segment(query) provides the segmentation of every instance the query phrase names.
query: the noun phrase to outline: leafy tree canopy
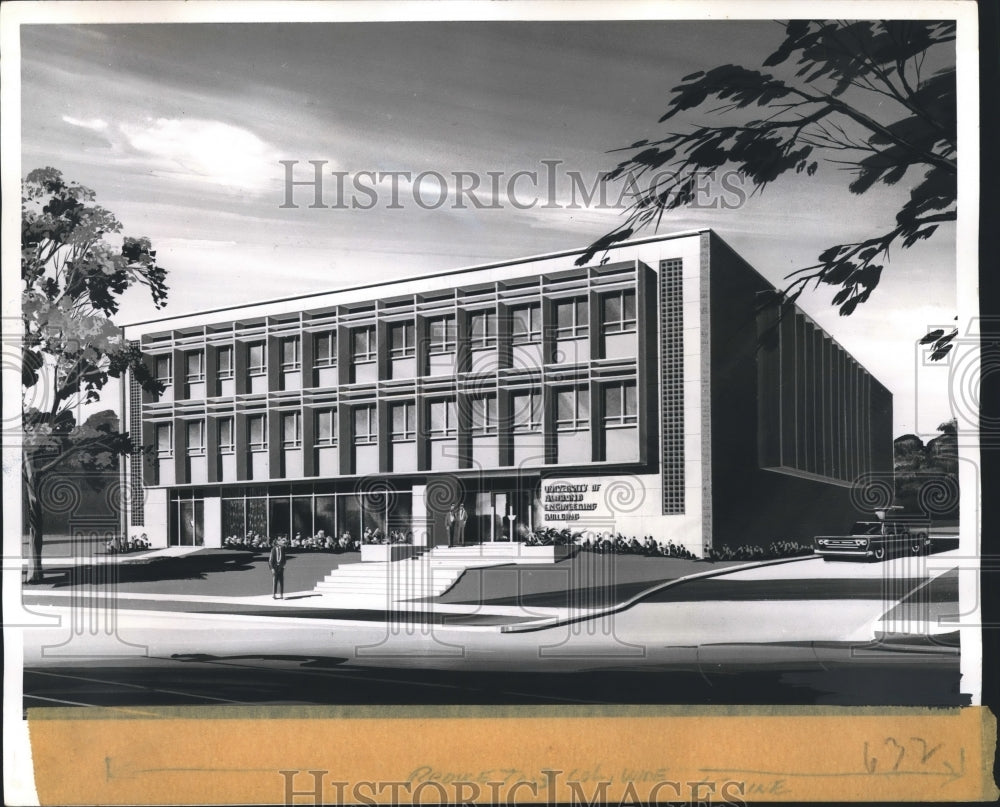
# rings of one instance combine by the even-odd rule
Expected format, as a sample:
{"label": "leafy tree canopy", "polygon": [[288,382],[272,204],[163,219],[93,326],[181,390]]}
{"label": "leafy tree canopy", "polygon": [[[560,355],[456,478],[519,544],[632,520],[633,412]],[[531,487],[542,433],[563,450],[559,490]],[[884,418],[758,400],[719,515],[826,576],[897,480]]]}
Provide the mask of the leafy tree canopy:
{"label": "leafy tree canopy", "polygon": [[896,503],[901,505],[907,513],[957,519],[959,502],[957,424],[956,419],[941,423],[937,428],[939,435],[925,442],[918,436],[910,433],[894,439],[894,462]]}
{"label": "leafy tree canopy", "polygon": [[[629,154],[609,173],[609,179],[628,178],[633,188],[623,225],[594,242],[577,263],[586,264],[598,253],[650,226],[657,227],[664,214],[692,202],[702,176],[725,169],[737,169],[757,193],[783,174],[815,175],[821,160],[847,170],[853,177],[847,188],[856,195],[906,179],[911,186],[908,200],[898,209],[893,227],[859,241],[832,245],[819,255],[816,263],[791,273],[785,299],[792,303],[809,285],[836,287],[832,302],[847,316],[870,298],[894,247],[907,248],[932,236],[940,224],[956,218],[956,88],[953,56],[937,52],[955,41],[955,23],[948,21],[793,21],[784,24],[785,40],[763,63],[762,68],[782,68],[789,77],[730,64],[683,77],[659,122],[677,127],[657,140],[641,140],[621,150]],[[942,332],[928,340],[936,353],[946,354],[955,335]],[[678,125],[700,116],[714,116],[719,122]],[[948,66],[929,69],[937,61]]]}
{"label": "leafy tree canopy", "polygon": [[147,368],[138,349],[127,342],[121,329],[110,318],[119,311],[119,297],[131,286],[146,286],[158,308],[167,304],[166,270],[156,264],[156,255],[148,239],[122,236],[119,247],[104,239],[118,237],[123,227],[111,212],[93,203],[96,194],[82,185],[66,182],[58,170],[50,167],[31,171],[22,184],[21,216],[22,318],[23,330],[22,369],[23,474],[31,538],[28,582],[40,581],[43,522],[42,481],[58,467],[98,470],[115,468],[118,456],[134,451],[129,435],[118,432],[117,421],[95,416],[78,426],[74,412],[77,404],[96,402],[110,378],[120,378],[127,368],[142,387],[158,395],[163,389]]}
{"label": "leafy tree canopy", "polygon": [[[109,318],[118,311],[120,294],[134,284],[147,286],[158,309],[167,303],[166,270],[158,266],[149,239],[124,237],[118,249],[103,240],[120,233],[123,227],[111,212],[92,203],[96,194],[81,185],[65,182],[57,169],[47,168],[31,171],[22,185],[22,316],[24,329],[22,375],[23,388],[32,390],[31,401],[44,402],[46,411],[25,409],[26,426],[44,423],[56,430],[65,420],[65,403],[94,402],[110,377],[120,377],[123,370],[132,366],[140,383],[151,388],[156,384],[140,361],[140,353],[126,343],[119,327]],[[45,390],[34,389],[48,369]]]}

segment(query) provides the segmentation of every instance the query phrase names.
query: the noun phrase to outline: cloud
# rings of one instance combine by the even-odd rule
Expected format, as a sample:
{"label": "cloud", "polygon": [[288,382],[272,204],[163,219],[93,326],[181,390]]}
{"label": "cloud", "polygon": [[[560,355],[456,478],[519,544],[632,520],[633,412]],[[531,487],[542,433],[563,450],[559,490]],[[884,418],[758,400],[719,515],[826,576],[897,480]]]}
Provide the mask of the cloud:
{"label": "cloud", "polygon": [[237,241],[230,240],[202,239],[175,237],[158,237],[156,240],[156,246],[162,250],[185,249],[195,249],[199,250],[214,249],[229,249],[238,245]]}
{"label": "cloud", "polygon": [[102,119],[96,118],[85,120],[78,119],[67,115],[63,115],[62,120],[70,125],[95,131],[102,131],[107,128],[108,123]]}
{"label": "cloud", "polygon": [[202,182],[245,191],[259,191],[272,186],[280,179],[277,161],[282,157],[276,149],[249,130],[218,121],[194,119],[159,119],[148,119],[140,124],[120,124],[119,129],[133,149],[156,158],[158,163],[153,172],[159,175],[185,180]]}

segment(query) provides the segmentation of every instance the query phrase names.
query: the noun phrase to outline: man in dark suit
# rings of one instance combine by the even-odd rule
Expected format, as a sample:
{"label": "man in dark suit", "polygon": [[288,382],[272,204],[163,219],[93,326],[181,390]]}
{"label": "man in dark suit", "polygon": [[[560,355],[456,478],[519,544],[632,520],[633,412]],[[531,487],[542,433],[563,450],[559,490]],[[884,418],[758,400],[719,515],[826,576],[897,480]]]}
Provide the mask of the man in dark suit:
{"label": "man in dark suit", "polygon": [[272,594],[273,598],[279,598],[283,599],[283,590],[284,586],[283,579],[284,569],[287,561],[286,540],[284,535],[278,537],[271,547],[269,555],[268,564],[272,574],[273,582],[273,590]]}
{"label": "man in dark suit", "polygon": [[468,517],[468,513],[463,503],[459,503],[457,507],[453,510],[454,516],[453,523],[454,541],[454,545],[461,546],[465,544],[464,533],[466,524]]}

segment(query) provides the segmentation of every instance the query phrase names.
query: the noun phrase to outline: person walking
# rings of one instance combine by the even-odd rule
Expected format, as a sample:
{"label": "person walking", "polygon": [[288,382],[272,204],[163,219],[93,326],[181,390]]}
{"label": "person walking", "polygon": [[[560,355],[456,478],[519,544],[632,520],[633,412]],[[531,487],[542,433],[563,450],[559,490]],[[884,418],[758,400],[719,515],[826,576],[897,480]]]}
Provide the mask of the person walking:
{"label": "person walking", "polygon": [[285,536],[281,535],[276,540],[272,546],[269,554],[268,565],[271,571],[273,580],[273,590],[272,595],[275,599],[279,598],[283,599],[284,582],[283,581],[284,569],[287,561],[286,542]]}

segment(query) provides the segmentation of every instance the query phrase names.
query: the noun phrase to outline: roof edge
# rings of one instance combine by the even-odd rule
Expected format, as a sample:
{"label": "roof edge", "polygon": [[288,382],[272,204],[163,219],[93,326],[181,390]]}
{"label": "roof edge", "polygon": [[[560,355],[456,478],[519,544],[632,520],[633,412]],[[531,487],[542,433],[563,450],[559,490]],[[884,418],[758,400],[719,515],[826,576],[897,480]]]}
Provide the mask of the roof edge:
{"label": "roof edge", "polygon": [[[356,285],[263,300],[253,301],[144,320],[123,323],[122,328],[135,327],[183,319],[187,317],[201,316],[257,306],[304,300],[329,294],[356,291],[404,281],[409,282],[427,280],[471,272],[500,268],[581,254],[587,251],[588,247],[545,253],[496,262],[449,269],[441,272],[383,281],[379,283]],[[701,228],[623,241],[608,248],[609,250],[670,240],[708,233],[715,233],[709,228]]]}

